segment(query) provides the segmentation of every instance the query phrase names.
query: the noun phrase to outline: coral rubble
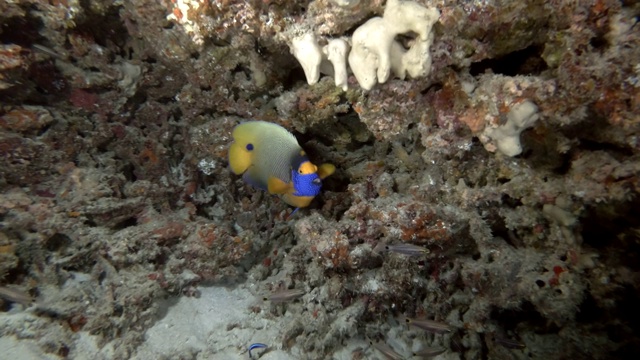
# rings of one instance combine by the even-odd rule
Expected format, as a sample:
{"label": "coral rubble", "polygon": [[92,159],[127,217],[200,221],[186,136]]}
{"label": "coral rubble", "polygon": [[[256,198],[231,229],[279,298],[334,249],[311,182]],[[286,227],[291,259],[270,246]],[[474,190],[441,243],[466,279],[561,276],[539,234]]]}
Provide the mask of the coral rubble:
{"label": "coral rubble", "polygon": [[[204,335],[206,342],[166,348],[163,358],[243,358],[250,343],[268,343],[263,358],[350,359],[435,354],[441,358],[583,359],[632,358],[640,351],[640,320],[633,309],[640,298],[640,99],[640,4],[634,1],[594,0],[459,1],[443,0],[388,1],[180,0],[81,1],[73,0],[17,0],[0,2],[0,303],[0,343],[27,344],[43,358],[149,358],[147,338],[177,298],[198,298],[203,290],[216,296],[208,316],[233,319]],[[234,125],[251,118],[277,123],[293,132],[313,163],[336,163],[337,170],[312,205],[289,217],[291,208],[277,198],[251,188],[228,169],[227,154]],[[352,67],[383,40],[404,60],[364,75]],[[410,14],[422,19],[401,30],[381,21]],[[388,250],[405,243],[428,249],[412,256]],[[382,40],[362,31],[375,23],[389,31]],[[297,296],[282,302],[261,300],[289,290]],[[407,321],[429,320],[430,327],[407,326]]]}

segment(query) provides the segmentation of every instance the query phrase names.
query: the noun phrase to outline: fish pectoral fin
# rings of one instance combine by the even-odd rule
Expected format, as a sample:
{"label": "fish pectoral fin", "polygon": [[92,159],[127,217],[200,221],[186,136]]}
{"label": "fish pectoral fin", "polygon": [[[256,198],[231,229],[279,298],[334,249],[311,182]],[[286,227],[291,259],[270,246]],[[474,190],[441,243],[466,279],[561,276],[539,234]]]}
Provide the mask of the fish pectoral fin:
{"label": "fish pectoral fin", "polygon": [[335,172],[336,168],[333,164],[326,163],[319,166],[317,173],[320,178],[323,179],[331,175]]}
{"label": "fish pectoral fin", "polygon": [[272,176],[268,178],[268,192],[272,194],[285,194],[290,192],[292,185],[293,184],[287,183],[276,177]]}
{"label": "fish pectoral fin", "polygon": [[285,194],[281,197],[286,203],[297,208],[304,208],[310,205],[311,202],[314,198],[314,196],[297,196],[290,193],[289,194]]}
{"label": "fish pectoral fin", "polygon": [[246,150],[245,146],[235,141],[231,146],[229,150],[229,164],[233,172],[237,175],[244,173],[252,164],[252,153]]}

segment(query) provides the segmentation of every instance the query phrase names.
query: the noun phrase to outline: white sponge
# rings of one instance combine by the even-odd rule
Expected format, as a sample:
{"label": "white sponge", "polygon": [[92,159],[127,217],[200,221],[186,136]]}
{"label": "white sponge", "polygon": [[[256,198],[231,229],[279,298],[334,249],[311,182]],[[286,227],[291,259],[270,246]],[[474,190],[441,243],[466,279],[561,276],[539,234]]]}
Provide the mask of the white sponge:
{"label": "white sponge", "polygon": [[[399,78],[404,79],[407,74],[411,77],[427,76],[430,71],[431,61],[429,49],[433,41],[432,28],[439,18],[439,11],[435,8],[426,8],[412,1],[389,0],[382,18],[378,17],[369,20],[354,32],[352,40],[352,50],[349,56],[349,64],[361,87],[367,90],[371,89],[376,83],[385,83],[390,76],[391,71]],[[395,40],[396,35],[415,33],[416,37],[408,50]]]}
{"label": "white sponge", "polygon": [[323,59],[323,55],[322,50],[317,42],[313,33],[309,32],[291,39],[291,50],[294,56],[300,63],[304,71],[308,84],[312,85],[318,82],[320,75],[320,66]]}
{"label": "white sponge", "polygon": [[329,41],[327,45],[321,48],[316,38],[313,33],[308,32],[296,37],[291,40],[291,51],[303,68],[308,84],[311,85],[316,84],[319,80],[321,72],[330,75],[334,77],[336,86],[341,87],[345,92],[348,86],[347,55],[349,51],[349,45],[344,39],[334,39]]}
{"label": "white sponge", "polygon": [[354,33],[352,39],[352,49],[348,57],[349,65],[361,87],[369,91],[377,82],[384,83],[389,78],[391,69],[391,46],[394,41],[395,34],[389,30],[386,23],[382,17],[374,17],[358,28]]}
{"label": "white sponge", "polygon": [[528,100],[526,100],[512,107],[507,115],[507,122],[503,125],[497,128],[486,127],[483,134],[494,141],[498,151],[508,156],[514,156],[518,155],[522,152],[522,148],[519,137],[521,132],[527,128],[532,126],[539,118],[537,105]]}
{"label": "white sponge", "polygon": [[[350,54],[348,43],[341,39],[330,40],[326,46],[321,48],[314,34],[309,30],[290,39],[291,51],[303,68],[308,84],[312,85],[317,83],[321,72],[334,76],[336,86],[342,87],[346,92],[348,82],[347,61],[355,77],[362,88],[369,91],[377,83],[385,83],[393,75],[403,79],[408,75],[413,78],[429,75],[432,61],[429,50],[433,40],[432,27],[438,21],[440,14],[436,8],[426,8],[413,1],[388,0],[383,17],[374,17],[355,30],[352,39],[352,48]],[[398,42],[395,37],[402,34],[415,36],[407,50]],[[345,5],[358,2],[344,1]],[[337,2],[342,6],[343,2]]]}
{"label": "white sponge", "polygon": [[333,39],[328,42],[328,44],[322,48],[323,53],[328,61],[331,63],[331,68],[326,70],[327,66],[321,66],[321,71],[333,76],[335,81],[335,85],[342,88],[345,92],[348,88],[347,56],[349,52],[349,45],[344,39]]}

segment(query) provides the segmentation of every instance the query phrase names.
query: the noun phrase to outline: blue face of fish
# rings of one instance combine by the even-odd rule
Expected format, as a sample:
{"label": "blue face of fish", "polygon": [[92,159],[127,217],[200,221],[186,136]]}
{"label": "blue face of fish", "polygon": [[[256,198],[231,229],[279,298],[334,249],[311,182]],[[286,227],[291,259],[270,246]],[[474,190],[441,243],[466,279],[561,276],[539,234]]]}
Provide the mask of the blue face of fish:
{"label": "blue face of fish", "polygon": [[320,178],[317,173],[304,174],[300,174],[297,170],[292,170],[291,178],[295,191],[294,196],[315,196],[319,194],[322,186],[322,182]]}

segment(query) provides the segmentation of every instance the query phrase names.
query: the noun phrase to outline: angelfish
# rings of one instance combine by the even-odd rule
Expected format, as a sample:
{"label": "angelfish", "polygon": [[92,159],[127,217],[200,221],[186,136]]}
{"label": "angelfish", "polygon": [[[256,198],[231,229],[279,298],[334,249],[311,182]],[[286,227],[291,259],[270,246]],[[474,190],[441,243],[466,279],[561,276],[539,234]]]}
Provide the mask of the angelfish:
{"label": "angelfish", "polygon": [[244,181],[255,187],[278,195],[288,204],[297,208],[307,207],[316,195],[320,193],[322,186],[322,180],[335,171],[335,166],[331,164],[324,164],[317,166],[311,163],[293,135],[284,128],[276,124],[263,121],[249,121],[237,125],[232,132],[233,142],[229,150],[229,163],[232,171],[238,175],[243,174]]}

